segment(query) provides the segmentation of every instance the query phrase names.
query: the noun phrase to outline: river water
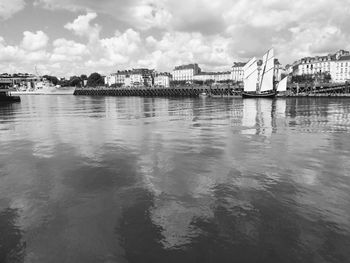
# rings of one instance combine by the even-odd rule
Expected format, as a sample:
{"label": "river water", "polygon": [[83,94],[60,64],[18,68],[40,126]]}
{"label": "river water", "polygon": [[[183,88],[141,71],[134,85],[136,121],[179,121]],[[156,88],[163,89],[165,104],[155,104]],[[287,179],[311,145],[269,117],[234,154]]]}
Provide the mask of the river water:
{"label": "river water", "polygon": [[19,104],[0,106],[0,262],[60,263],[67,262],[263,262],[350,262],[350,100],[343,98],[300,98],[271,100],[261,99],[227,99],[211,98],[181,99],[122,97],[35,96],[24,96]]}

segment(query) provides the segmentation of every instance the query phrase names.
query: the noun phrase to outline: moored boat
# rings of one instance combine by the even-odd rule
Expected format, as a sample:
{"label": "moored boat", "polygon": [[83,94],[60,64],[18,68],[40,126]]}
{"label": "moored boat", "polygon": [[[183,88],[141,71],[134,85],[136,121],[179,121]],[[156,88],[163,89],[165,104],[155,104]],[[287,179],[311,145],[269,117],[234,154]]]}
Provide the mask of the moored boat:
{"label": "moored boat", "polygon": [[17,86],[15,91],[11,91],[10,94],[13,95],[73,95],[75,90],[75,87],[62,87],[58,85],[55,85],[48,80],[44,78],[39,78],[41,79],[36,79],[32,81],[29,81],[24,85],[18,87]]}
{"label": "moored boat", "polygon": [[242,98],[274,98],[276,95],[276,90],[274,86],[274,52],[271,48],[263,57],[262,66],[259,70],[258,66],[258,62],[255,57],[250,60],[243,68],[244,72],[244,88],[242,94]]}
{"label": "moored boat", "polygon": [[7,102],[5,103],[20,102],[20,97],[18,96],[13,96],[9,94],[9,90],[7,89],[0,89],[0,102],[2,103]]}
{"label": "moored boat", "polygon": [[274,98],[276,96],[276,92],[272,91],[270,92],[262,93],[250,92],[252,93],[248,92],[243,92],[242,95],[243,98]]}

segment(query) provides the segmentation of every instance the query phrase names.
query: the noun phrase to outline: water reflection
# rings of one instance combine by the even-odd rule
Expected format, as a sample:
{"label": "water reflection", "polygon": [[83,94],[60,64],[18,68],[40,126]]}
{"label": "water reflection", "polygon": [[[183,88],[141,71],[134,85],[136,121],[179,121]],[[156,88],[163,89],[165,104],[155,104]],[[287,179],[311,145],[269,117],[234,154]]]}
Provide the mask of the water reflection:
{"label": "water reflection", "polygon": [[25,248],[25,243],[23,239],[23,232],[17,224],[18,213],[18,209],[5,208],[7,209],[0,210],[0,262],[9,263],[23,262],[24,258]]}
{"label": "water reflection", "polygon": [[279,99],[275,100],[257,99],[189,99],[88,97],[32,96],[23,98],[21,103],[13,107],[0,108],[0,205],[6,213],[0,215],[0,221],[12,215],[12,223],[0,224],[15,241],[11,242],[0,238],[0,249],[8,247],[1,255],[9,255],[9,249],[24,262],[298,262],[346,262],[350,255],[347,249],[350,245],[350,182],[349,178],[350,162],[349,118],[350,106],[347,100],[327,99]]}

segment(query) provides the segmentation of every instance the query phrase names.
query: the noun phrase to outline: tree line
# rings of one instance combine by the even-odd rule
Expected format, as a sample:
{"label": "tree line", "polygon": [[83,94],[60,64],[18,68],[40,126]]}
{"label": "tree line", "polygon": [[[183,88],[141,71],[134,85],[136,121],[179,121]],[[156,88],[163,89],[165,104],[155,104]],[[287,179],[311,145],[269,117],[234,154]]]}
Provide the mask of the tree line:
{"label": "tree line", "polygon": [[95,73],[90,74],[88,78],[87,75],[83,74],[79,76],[72,76],[68,79],[59,79],[55,76],[46,75],[42,76],[51,82],[55,85],[59,85],[63,87],[68,86],[83,87],[84,85],[85,87],[84,82],[86,82],[86,86],[90,87],[103,86],[104,84],[104,79],[99,73],[95,72]]}

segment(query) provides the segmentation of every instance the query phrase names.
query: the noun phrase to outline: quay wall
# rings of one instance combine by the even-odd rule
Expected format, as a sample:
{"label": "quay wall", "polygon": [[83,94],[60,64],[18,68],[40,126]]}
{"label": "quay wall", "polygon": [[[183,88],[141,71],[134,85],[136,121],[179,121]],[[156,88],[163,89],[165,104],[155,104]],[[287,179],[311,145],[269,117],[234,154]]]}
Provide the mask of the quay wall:
{"label": "quay wall", "polygon": [[[129,96],[152,97],[197,97],[204,93],[214,97],[241,97],[241,90],[237,86],[227,85],[215,85],[211,86],[181,86],[169,88],[151,87],[123,88],[93,87],[76,88],[74,95],[97,96]],[[350,84],[333,85],[329,84],[327,85],[293,85],[289,86],[286,93],[277,95],[279,97],[350,97]]]}
{"label": "quay wall", "polygon": [[109,88],[105,87],[89,88],[80,88],[76,89],[74,95],[100,96],[130,96],[153,97],[197,97],[204,93],[209,94],[215,96],[229,97],[234,96],[240,96],[239,92],[234,90],[233,86],[226,85],[228,86],[211,86],[186,87],[164,88],[125,88]]}

